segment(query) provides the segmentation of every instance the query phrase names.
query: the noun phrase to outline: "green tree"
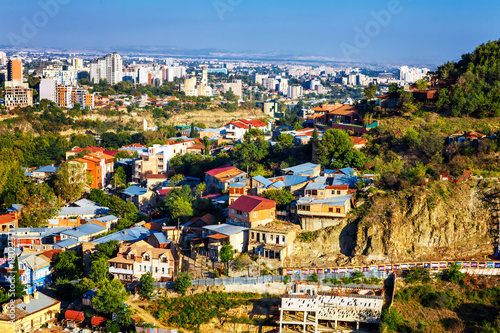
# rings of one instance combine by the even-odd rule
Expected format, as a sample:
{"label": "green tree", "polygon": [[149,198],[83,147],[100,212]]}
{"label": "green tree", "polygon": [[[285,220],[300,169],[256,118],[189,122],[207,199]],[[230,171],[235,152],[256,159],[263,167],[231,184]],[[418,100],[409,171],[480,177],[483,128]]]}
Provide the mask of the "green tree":
{"label": "green tree", "polygon": [[222,246],[220,252],[220,260],[226,265],[226,269],[228,266],[230,261],[233,260],[234,256],[233,246],[228,242],[225,242]]}
{"label": "green tree", "polygon": [[398,83],[391,83],[388,88],[388,93],[390,94],[395,93],[397,92],[399,88],[397,84]]}
{"label": "green tree", "polygon": [[151,272],[147,272],[141,276],[140,281],[140,293],[142,297],[148,299],[151,297],[152,293],[154,290],[154,286],[153,284],[155,280],[152,276]]}
{"label": "green tree", "polygon": [[299,130],[303,128],[299,123],[298,121],[296,122],[295,122],[292,129],[295,131]]}
{"label": "green tree", "polygon": [[97,287],[94,281],[90,279],[86,278],[82,278],[77,284],[76,287],[79,293],[83,295],[83,293],[84,293]]}
{"label": "green tree", "polygon": [[14,295],[16,299],[22,298],[26,294],[25,287],[22,283],[20,279],[20,275],[18,258],[16,254],[14,261],[13,269],[12,270],[13,274],[12,278],[14,281]]}
{"label": "green tree", "polygon": [[191,124],[191,128],[190,137],[193,138],[199,138],[199,133],[197,129],[196,128],[194,123]]}
{"label": "green tree", "polygon": [[83,273],[83,267],[82,258],[77,255],[75,251],[64,251],[55,255],[54,260],[54,272],[56,276],[65,279],[73,280],[77,279],[81,277]]}
{"label": "green tree", "polygon": [[186,272],[182,272],[177,275],[177,277],[174,282],[175,288],[175,289],[183,295],[185,295],[185,294],[187,290],[191,285],[191,276]]}
{"label": "green tree", "polygon": [[0,287],[0,305],[1,305],[6,302],[10,300],[9,293],[2,287]]}
{"label": "green tree", "polygon": [[278,136],[277,141],[277,142],[281,144],[283,148],[290,148],[294,146],[293,140],[293,136],[290,134],[282,133]]}
{"label": "green tree", "polygon": [[29,184],[22,188],[20,190],[17,196],[19,203],[23,204],[23,208],[21,212],[20,224],[24,227],[40,227],[45,225],[47,220],[54,217],[61,206],[61,203],[57,200],[51,187],[46,183],[38,185],[36,184]]}
{"label": "green tree", "polygon": [[96,291],[96,295],[94,297],[92,301],[93,306],[99,311],[105,313],[116,313],[120,311],[123,307],[122,303],[126,300],[128,295],[122,283],[118,280],[114,280],[110,281],[106,281],[104,285]]}
{"label": "green tree", "polygon": [[287,205],[295,201],[295,197],[293,196],[291,192],[283,188],[284,189],[274,189],[268,190],[262,193],[262,197],[276,201],[276,203],[279,209],[286,209]]}
{"label": "green tree", "polygon": [[428,82],[424,79],[420,79],[415,82],[417,89],[422,90],[426,90],[428,87]]}
{"label": "green tree", "polygon": [[318,142],[316,150],[317,158],[317,162],[324,167],[330,166],[334,168],[351,167],[362,167],[365,162],[365,156],[358,150],[354,149],[352,140],[346,132],[338,129],[330,129],[324,132],[322,139]]}
{"label": "green tree", "polygon": [[177,174],[171,177],[170,176],[169,182],[172,187],[178,186],[180,184],[185,180],[185,176],[181,174]]}
{"label": "green tree", "polygon": [[206,190],[206,183],[202,182],[204,183],[199,183],[196,187],[195,192],[198,198],[201,198]]}
{"label": "green tree", "polygon": [[96,248],[100,253],[104,254],[107,258],[111,259],[111,258],[115,257],[119,250],[120,245],[119,241],[115,240],[112,240],[105,243],[97,244]]}
{"label": "green tree", "polygon": [[205,136],[203,139],[204,145],[204,155],[208,155],[207,156],[211,155],[210,146],[210,142],[208,138],[208,137]]}
{"label": "green tree", "polygon": [[101,255],[98,254],[93,257],[91,263],[91,268],[89,274],[89,278],[93,280],[98,287],[106,286],[106,283],[110,281],[108,280],[109,274],[109,264],[108,259],[105,255],[101,254]]}
{"label": "green tree", "polygon": [[126,185],[126,172],[124,168],[125,167],[120,166],[114,170],[114,175],[113,180],[115,187],[116,188],[121,187],[125,187]]}
{"label": "green tree", "polygon": [[55,193],[67,202],[72,202],[76,200],[81,197],[84,188],[88,183],[87,178],[87,174],[85,167],[83,163],[76,162],[68,162],[60,165],[55,176],[54,183],[54,187]]}
{"label": "green tree", "polygon": [[372,99],[377,91],[378,88],[377,85],[373,84],[364,89],[364,94],[367,99]]}

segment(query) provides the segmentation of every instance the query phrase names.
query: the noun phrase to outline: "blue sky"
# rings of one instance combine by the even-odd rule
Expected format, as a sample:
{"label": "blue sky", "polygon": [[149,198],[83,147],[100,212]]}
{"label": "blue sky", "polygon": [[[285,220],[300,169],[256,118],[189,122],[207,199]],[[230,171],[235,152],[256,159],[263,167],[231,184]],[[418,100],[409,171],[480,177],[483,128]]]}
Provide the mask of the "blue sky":
{"label": "blue sky", "polygon": [[[65,47],[74,48],[101,48],[150,46],[195,49],[211,48],[240,52],[276,52],[306,56],[319,56],[342,59],[387,62],[419,62],[439,64],[444,61],[458,59],[462,53],[471,51],[480,43],[500,38],[500,2],[496,0],[471,1],[457,0],[346,0],[289,1],[275,0],[185,0],[181,1],[157,0],[134,1],[128,0],[26,0],[10,1],[4,0],[0,5],[2,18],[0,25],[0,45],[10,45],[15,35],[21,37],[23,46]],[[44,21],[40,3],[58,3],[56,14]],[[27,22],[34,23],[34,15],[40,20],[36,33],[27,35],[22,31]],[[375,13],[390,13],[381,24],[377,22]],[[366,36],[361,39],[359,31]]]}

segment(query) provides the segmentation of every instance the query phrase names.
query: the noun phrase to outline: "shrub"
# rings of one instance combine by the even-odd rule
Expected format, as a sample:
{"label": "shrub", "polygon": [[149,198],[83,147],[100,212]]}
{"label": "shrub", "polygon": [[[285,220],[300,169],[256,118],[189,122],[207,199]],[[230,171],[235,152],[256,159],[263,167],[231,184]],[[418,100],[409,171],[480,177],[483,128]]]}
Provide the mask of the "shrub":
{"label": "shrub", "polygon": [[318,275],[315,273],[313,273],[309,278],[309,282],[318,282]]}
{"label": "shrub", "polygon": [[392,307],[383,310],[382,312],[380,330],[382,332],[386,331],[399,332],[403,331],[408,327],[404,323],[404,319],[398,311]]}
{"label": "shrub", "polygon": [[289,283],[290,281],[290,277],[289,275],[285,275],[283,282],[285,285]]}
{"label": "shrub", "polygon": [[311,232],[302,232],[301,234],[297,235],[297,237],[296,238],[303,242],[311,242],[315,240],[316,240],[317,236],[315,233]]}
{"label": "shrub", "polygon": [[452,266],[451,265],[445,275],[446,280],[453,283],[461,285],[462,283],[463,285],[463,279],[465,278],[466,274],[467,273],[462,273],[460,270],[460,266],[459,266],[454,263]]}
{"label": "shrub", "polygon": [[429,271],[421,267],[415,267],[415,268],[406,273],[405,279],[405,283],[414,283],[418,282],[427,283],[431,281],[431,279]]}

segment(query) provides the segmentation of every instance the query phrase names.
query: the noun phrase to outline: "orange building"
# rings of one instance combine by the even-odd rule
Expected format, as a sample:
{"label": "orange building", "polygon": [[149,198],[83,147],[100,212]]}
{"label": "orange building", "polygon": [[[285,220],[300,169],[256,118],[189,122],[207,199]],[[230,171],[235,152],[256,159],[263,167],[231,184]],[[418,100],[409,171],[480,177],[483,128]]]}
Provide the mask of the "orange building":
{"label": "orange building", "polygon": [[18,221],[19,215],[18,217],[18,212],[11,212],[13,213],[8,213],[0,215],[0,231],[9,231],[13,228],[17,228],[18,226]]}
{"label": "orange building", "polygon": [[276,214],[276,201],[255,196],[243,195],[229,206],[228,223],[232,223],[242,225],[251,228],[258,226],[262,226],[274,221]]}
{"label": "orange building", "polygon": [[14,81],[21,82],[23,81],[22,72],[22,64],[21,60],[15,59],[10,59],[7,66],[8,68],[8,81]]}

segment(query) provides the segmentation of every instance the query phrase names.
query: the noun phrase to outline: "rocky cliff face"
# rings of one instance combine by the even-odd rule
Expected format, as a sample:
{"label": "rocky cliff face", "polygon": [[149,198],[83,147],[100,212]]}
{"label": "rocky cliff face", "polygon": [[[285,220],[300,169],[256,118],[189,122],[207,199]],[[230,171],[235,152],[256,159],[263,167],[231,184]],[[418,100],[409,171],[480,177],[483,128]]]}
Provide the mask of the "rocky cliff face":
{"label": "rocky cliff face", "polygon": [[390,195],[384,198],[377,198],[370,208],[369,213],[358,220],[355,249],[351,255],[360,261],[403,260],[416,260],[469,258],[492,254],[494,246],[494,224],[495,218],[493,212],[494,205],[487,196],[488,189],[483,189],[481,184],[471,181],[460,185],[456,185],[445,182],[436,182],[428,187],[416,188]]}
{"label": "rocky cliff face", "polygon": [[445,182],[435,182],[427,187],[420,187],[386,195],[375,195],[373,202],[369,202],[358,208],[356,213],[340,225],[318,231],[316,240],[311,243],[296,241],[294,254],[285,262],[285,266],[315,266],[340,265],[351,263],[363,263],[450,259],[464,259],[493,254],[497,232],[495,224],[494,210],[495,206],[486,194],[492,190],[482,182],[470,181],[464,184],[456,185]]}

